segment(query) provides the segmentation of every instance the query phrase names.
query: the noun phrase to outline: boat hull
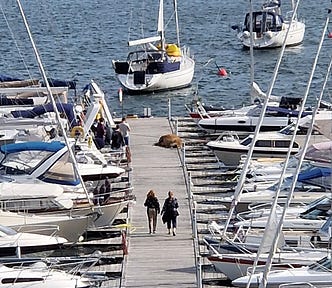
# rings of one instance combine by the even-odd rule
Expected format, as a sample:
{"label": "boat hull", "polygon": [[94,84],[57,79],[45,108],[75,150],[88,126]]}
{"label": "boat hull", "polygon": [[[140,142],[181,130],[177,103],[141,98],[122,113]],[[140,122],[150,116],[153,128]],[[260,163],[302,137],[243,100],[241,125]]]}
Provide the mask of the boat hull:
{"label": "boat hull", "polygon": [[[293,21],[292,23],[284,23],[282,30],[277,32],[268,31],[264,33],[253,32],[253,49],[262,49],[275,48],[282,47],[285,37],[286,39],[286,46],[295,46],[300,45],[303,41],[305,30],[305,24],[301,22],[297,21]],[[250,33],[241,32],[237,35],[243,45],[244,48],[249,49],[251,44],[250,43]],[[286,37],[287,30],[290,25],[289,33]]]}
{"label": "boat hull", "polygon": [[135,84],[135,73],[125,74],[115,74],[118,80],[125,91],[129,94],[137,94],[150,93],[158,91],[162,91],[179,89],[184,88],[190,86],[193,78],[195,65],[194,60],[189,57],[185,57],[181,62],[180,67],[178,70],[163,73],[151,74],[146,73],[145,75],[144,84]]}

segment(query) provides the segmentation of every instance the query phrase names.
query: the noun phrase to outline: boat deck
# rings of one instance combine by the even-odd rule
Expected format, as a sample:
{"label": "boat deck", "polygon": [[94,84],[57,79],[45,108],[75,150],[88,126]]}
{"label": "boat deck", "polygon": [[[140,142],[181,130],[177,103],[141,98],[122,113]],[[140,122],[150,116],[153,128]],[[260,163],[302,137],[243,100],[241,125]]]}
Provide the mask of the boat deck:
{"label": "boat deck", "polygon": [[[131,220],[128,238],[128,255],[124,258],[123,274],[121,287],[179,287],[197,287],[193,237],[191,220],[188,200],[183,172],[177,149],[162,148],[154,145],[158,140],[160,136],[171,133],[171,129],[167,118],[140,118],[138,119],[128,119],[131,129],[130,144],[132,155],[132,181],[137,202],[129,208],[129,216]],[[146,210],[143,206],[148,189],[154,189],[162,206],[169,190],[173,190],[179,203],[179,211],[177,235],[173,236],[167,234],[166,226],[162,223],[160,215],[158,218],[157,233],[149,235]]]}

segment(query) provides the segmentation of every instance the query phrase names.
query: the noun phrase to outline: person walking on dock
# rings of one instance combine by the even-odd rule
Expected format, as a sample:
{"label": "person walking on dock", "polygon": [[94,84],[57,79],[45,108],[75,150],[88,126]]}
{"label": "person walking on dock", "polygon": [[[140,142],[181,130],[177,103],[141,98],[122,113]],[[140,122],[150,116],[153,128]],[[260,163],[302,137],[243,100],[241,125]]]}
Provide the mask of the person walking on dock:
{"label": "person walking on dock", "polygon": [[149,233],[152,234],[152,230],[154,234],[156,233],[157,219],[157,214],[161,213],[160,212],[160,205],[158,199],[155,194],[154,190],[149,190],[147,194],[146,201],[145,199],[144,206],[148,207],[147,208],[147,213],[149,229]]}
{"label": "person walking on dock", "polygon": [[162,220],[165,225],[165,223],[167,224],[168,234],[171,234],[171,228],[173,236],[176,236],[177,220],[178,215],[179,217],[178,207],[179,207],[177,199],[174,197],[174,193],[172,191],[168,191],[168,198],[165,199],[161,213],[162,216]]}

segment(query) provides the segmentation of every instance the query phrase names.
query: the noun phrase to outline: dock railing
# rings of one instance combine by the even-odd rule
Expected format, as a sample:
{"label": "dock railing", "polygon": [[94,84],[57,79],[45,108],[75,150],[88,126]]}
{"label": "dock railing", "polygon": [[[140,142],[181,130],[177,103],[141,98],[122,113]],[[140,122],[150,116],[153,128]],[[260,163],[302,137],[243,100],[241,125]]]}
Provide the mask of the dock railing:
{"label": "dock railing", "polygon": [[[202,260],[200,255],[199,246],[199,242],[197,226],[197,219],[196,208],[197,204],[194,199],[191,187],[192,180],[191,179],[191,173],[187,170],[186,163],[186,146],[184,142],[182,147],[178,149],[178,153],[182,168],[184,177],[187,194],[190,209],[189,210],[191,219],[192,229],[193,243],[195,259],[196,274],[197,288],[202,288]],[[178,119],[171,116],[171,106],[169,101],[169,116],[168,118],[172,133],[178,135],[179,130],[178,127]]]}

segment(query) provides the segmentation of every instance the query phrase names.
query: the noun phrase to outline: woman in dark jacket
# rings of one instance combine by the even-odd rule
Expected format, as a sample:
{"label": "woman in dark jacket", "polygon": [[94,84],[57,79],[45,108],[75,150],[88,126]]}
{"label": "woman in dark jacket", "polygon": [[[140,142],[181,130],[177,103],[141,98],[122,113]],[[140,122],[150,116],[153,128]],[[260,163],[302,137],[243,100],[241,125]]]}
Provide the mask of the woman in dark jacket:
{"label": "woman in dark jacket", "polygon": [[144,205],[145,206],[147,207],[147,213],[149,228],[149,233],[151,234],[153,227],[153,231],[154,235],[156,233],[157,219],[157,214],[161,213],[160,212],[160,205],[158,199],[155,194],[154,190],[150,190],[147,194],[147,196]]}
{"label": "woman in dark jacket", "polygon": [[178,209],[179,206],[177,200],[174,196],[174,192],[170,191],[168,193],[168,198],[165,199],[162,210],[161,212],[162,216],[163,223],[167,223],[168,234],[171,234],[171,227],[172,229],[173,236],[176,236],[177,218],[178,214],[179,216]]}

